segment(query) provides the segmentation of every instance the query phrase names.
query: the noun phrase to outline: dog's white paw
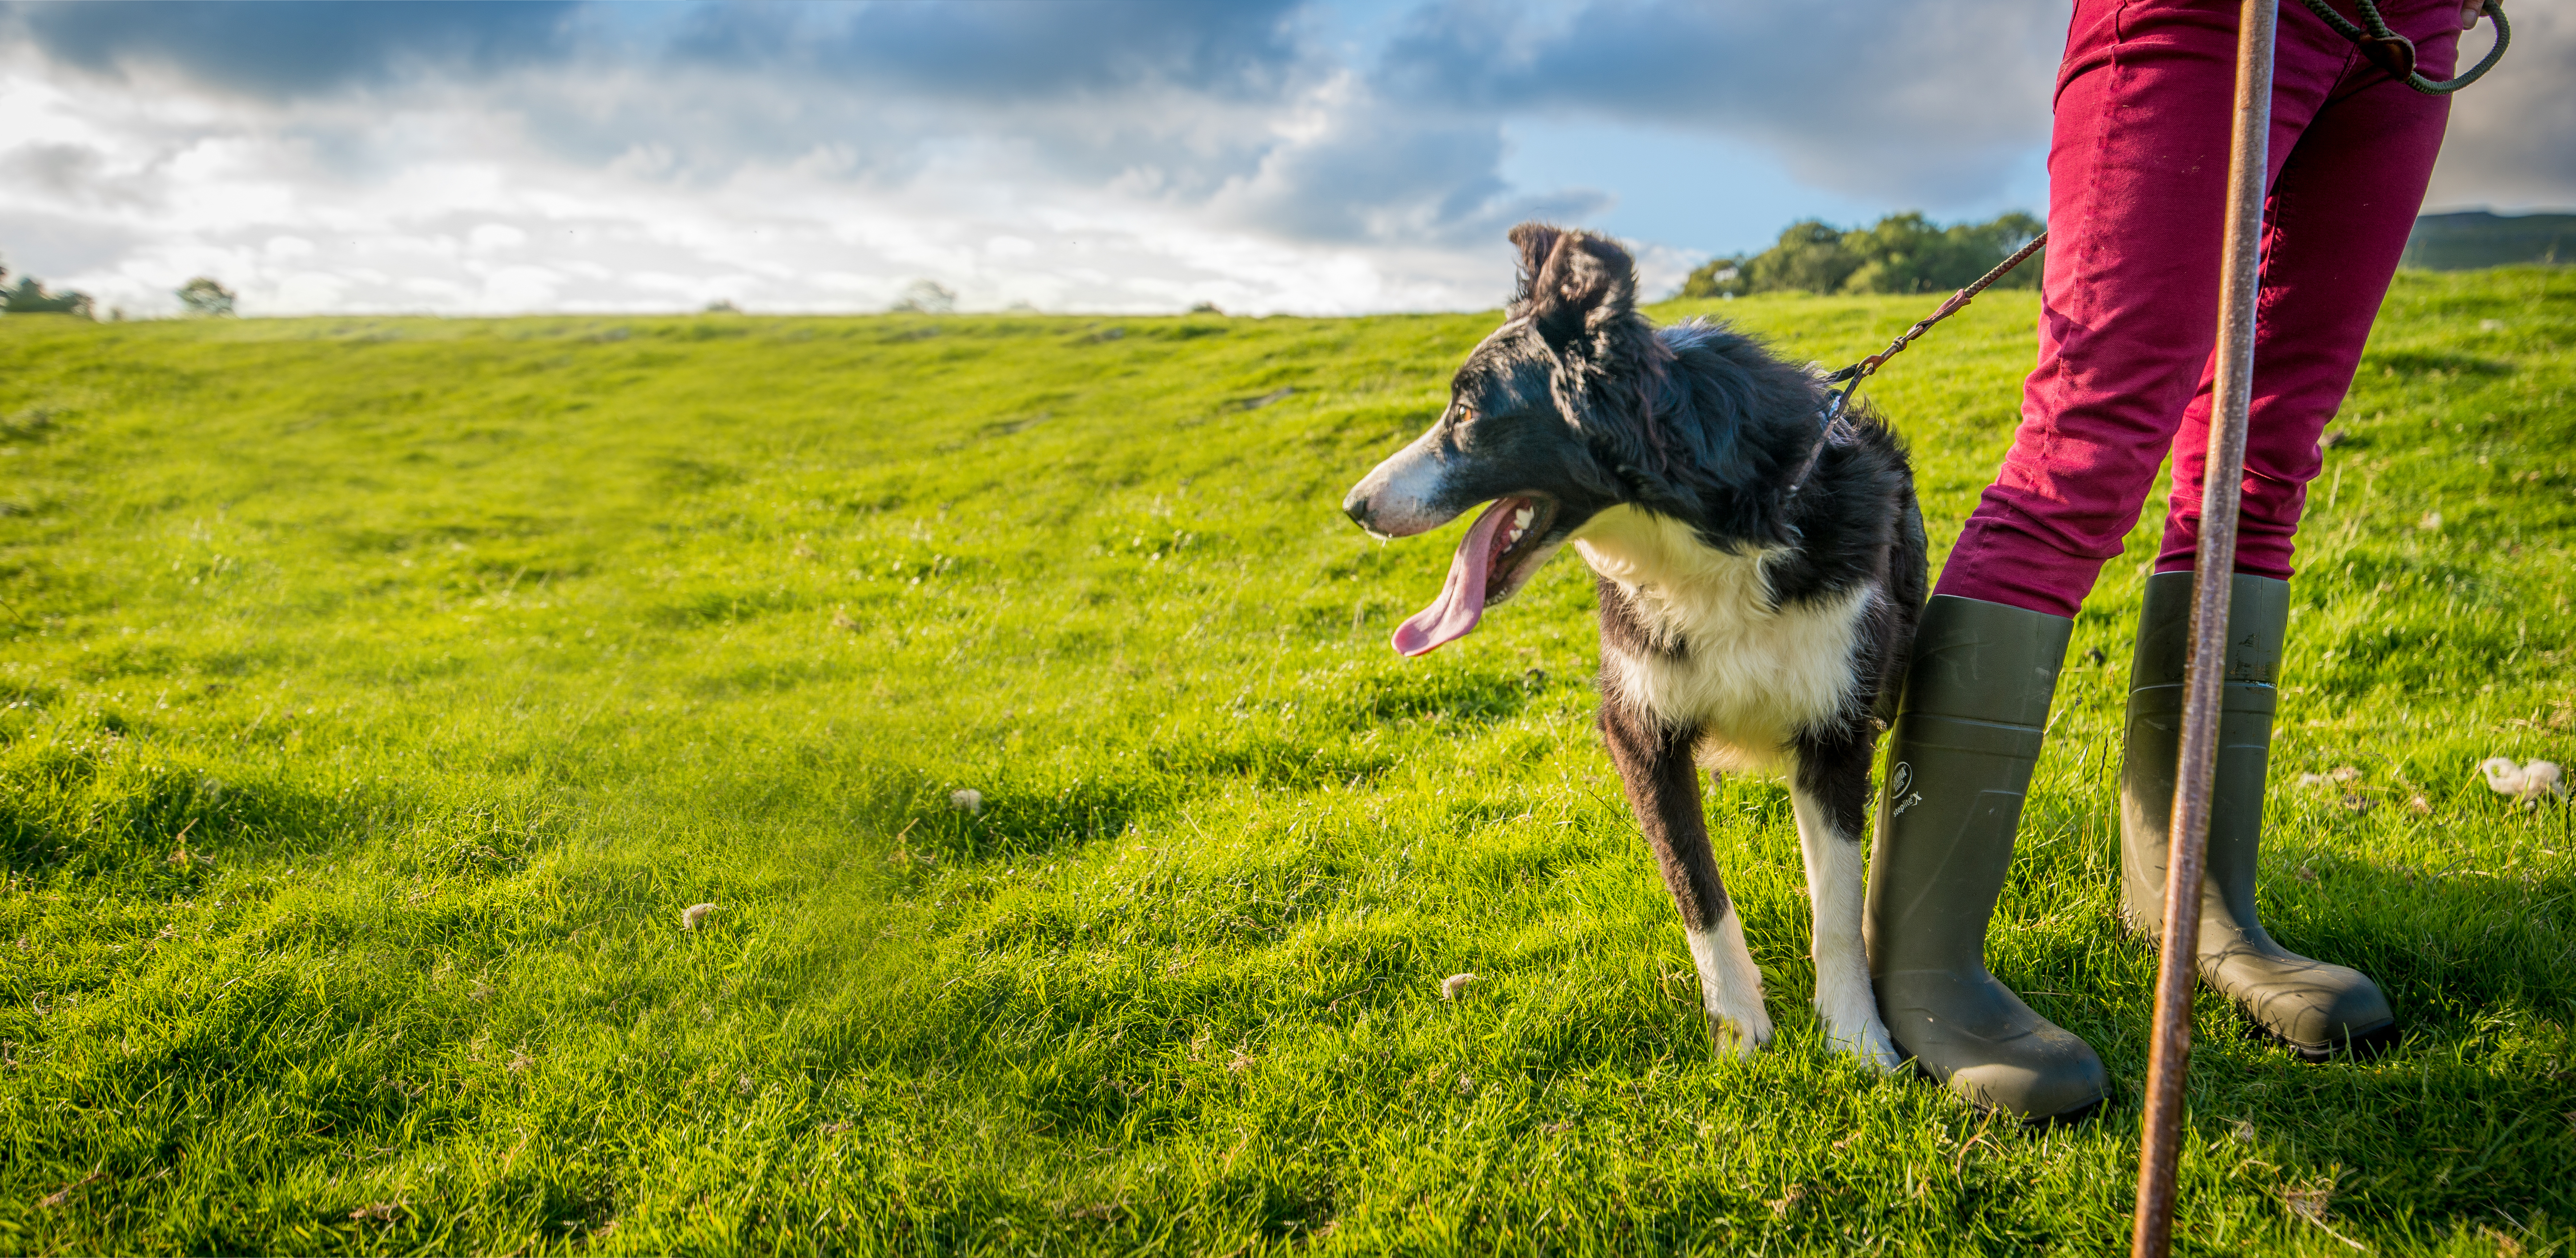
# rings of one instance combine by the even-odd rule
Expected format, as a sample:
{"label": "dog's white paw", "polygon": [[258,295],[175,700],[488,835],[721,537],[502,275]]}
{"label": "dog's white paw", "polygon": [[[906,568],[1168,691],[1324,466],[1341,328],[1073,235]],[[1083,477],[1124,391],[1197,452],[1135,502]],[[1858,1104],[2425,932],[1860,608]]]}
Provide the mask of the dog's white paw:
{"label": "dog's white paw", "polygon": [[1892,1071],[1902,1062],[1877,1011],[1873,990],[1865,976],[1851,976],[1838,981],[1826,976],[1820,980],[1816,1003],[1832,1051],[1856,1057],[1882,1071]]}
{"label": "dog's white paw", "polygon": [[1748,1011],[1741,1010],[1730,1012],[1711,1009],[1707,1015],[1713,1043],[1723,1056],[1748,1057],[1768,1047],[1773,1037],[1773,1027],[1765,1011],[1757,1003]]}
{"label": "dog's white paw", "polygon": [[1882,1072],[1893,1072],[1901,1065],[1901,1058],[1894,1048],[1891,1038],[1875,1014],[1871,1012],[1859,1025],[1839,1024],[1827,1018],[1828,1042],[1833,1051],[1855,1057]]}
{"label": "dog's white paw", "polygon": [[1761,974],[1744,942],[1740,921],[1731,905],[1723,912],[1714,931],[1685,931],[1701,982],[1703,1001],[1713,1040],[1722,1052],[1745,1057],[1769,1045],[1774,1030],[1764,1007]]}

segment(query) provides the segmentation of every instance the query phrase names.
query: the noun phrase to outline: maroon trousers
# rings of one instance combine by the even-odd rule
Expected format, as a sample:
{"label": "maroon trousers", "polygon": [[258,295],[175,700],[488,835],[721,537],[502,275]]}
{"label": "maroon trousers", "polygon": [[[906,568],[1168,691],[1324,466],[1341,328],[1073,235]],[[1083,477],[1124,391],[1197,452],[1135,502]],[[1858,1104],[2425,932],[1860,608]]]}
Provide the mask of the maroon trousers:
{"label": "maroon trousers", "polygon": [[[2238,10],[2234,0],[2078,0],[2057,85],[2050,157],[2050,215],[2037,369],[2026,380],[2022,421],[1998,477],[1970,516],[1935,590],[2070,617],[2131,528],[2168,448],[2175,469],[2158,571],[2189,570],[2197,538],[2211,393]],[[2447,98],[2419,94],[2387,75],[2300,3],[2281,5],[2253,384],[2236,572],[2287,579],[2306,486],[2322,466],[2318,438],[2341,402],[2419,206],[2447,123]],[[2457,53],[2459,0],[2381,0],[2390,26],[2417,42],[2423,74],[2448,78]]]}

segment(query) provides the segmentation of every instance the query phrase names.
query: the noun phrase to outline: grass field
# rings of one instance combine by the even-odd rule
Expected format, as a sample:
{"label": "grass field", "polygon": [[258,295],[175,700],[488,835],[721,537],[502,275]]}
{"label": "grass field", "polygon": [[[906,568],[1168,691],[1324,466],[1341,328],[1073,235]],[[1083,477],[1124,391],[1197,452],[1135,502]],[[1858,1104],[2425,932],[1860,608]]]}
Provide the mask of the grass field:
{"label": "grass field", "polygon": [[[2154,959],[2114,928],[2116,735],[2148,527],[2085,608],[1990,952],[1997,973],[2103,1052],[2117,1097],[2090,1126],[2033,1134],[1983,1120],[1928,1083],[1870,1075],[1821,1049],[1788,798],[1776,783],[1731,780],[1706,803],[1783,1035],[1755,1061],[1712,1058],[1678,926],[1591,731],[1591,586],[1569,557],[1457,647],[1404,662],[1384,635],[1437,588],[1455,534],[1381,546],[1338,515],[1345,486],[1429,420],[1489,315],[1296,320],[991,317],[303,320],[95,325],[30,315],[0,328],[0,1249],[14,1252],[2101,1253],[2125,1246]],[[2576,761],[2576,273],[2535,269],[2400,277],[2313,494],[2276,757],[2263,909],[2287,944],[2373,972],[2412,1030],[2402,1050],[2371,1064],[2301,1065],[2204,999],[2178,1243],[2186,1253],[2554,1253],[2576,1240],[2576,840],[2567,803],[2522,810],[2474,779],[2488,754]],[[1938,559],[2008,439],[2035,308],[2027,294],[1991,294],[1893,367],[1873,394],[1913,440]],[[1720,310],[1800,357],[1847,361],[1921,313],[1921,299],[1756,299]]]}

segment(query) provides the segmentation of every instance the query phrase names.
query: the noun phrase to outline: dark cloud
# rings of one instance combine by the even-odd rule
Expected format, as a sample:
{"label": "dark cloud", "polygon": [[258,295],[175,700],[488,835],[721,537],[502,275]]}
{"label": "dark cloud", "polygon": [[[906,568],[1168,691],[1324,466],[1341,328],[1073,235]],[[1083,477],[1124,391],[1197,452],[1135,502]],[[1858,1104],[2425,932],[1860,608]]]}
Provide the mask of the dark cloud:
{"label": "dark cloud", "polygon": [[918,176],[929,161],[971,147],[1014,147],[1030,169],[1092,181],[1138,176],[1172,195],[1203,195],[1251,168],[1275,141],[1266,121],[1293,94],[1331,68],[1300,39],[1302,0],[1260,0],[1215,4],[1112,0],[990,0],[967,4],[709,5],[694,8],[670,31],[657,59],[681,91],[671,99],[631,94],[604,112],[574,94],[533,115],[538,125],[596,150],[638,133],[655,136],[690,174],[721,173],[742,157],[793,158],[827,147],[843,177],[891,185]]}
{"label": "dark cloud", "polygon": [[21,146],[0,156],[0,179],[41,191],[63,201],[75,203],[119,199],[104,192],[106,158],[99,150],[86,144],[40,143]]}
{"label": "dark cloud", "polygon": [[[671,180],[722,180],[748,163],[801,161],[828,152],[831,177],[892,187],[915,179],[964,148],[1017,148],[1031,168],[1076,181],[1120,181],[1178,202],[1220,197],[1247,222],[1311,239],[1453,239],[1516,210],[1501,177],[1505,119],[1535,114],[1584,115],[1751,139],[1779,151],[1795,174],[1823,187],[1920,205],[1972,200],[2044,136],[2051,41],[2017,0],[1891,6],[1874,0],[1600,0],[1574,8],[1437,0],[1413,12],[1375,67],[1356,67],[1312,37],[1324,24],[1306,0],[987,0],[983,2],[654,6],[448,3],[145,3],[19,5],[15,25],[54,62],[99,73],[152,64],[266,99],[328,99],[331,93],[469,81],[541,146],[586,165],[637,156]],[[376,111],[320,116],[307,109],[297,120],[324,164],[364,179]],[[1556,212],[1597,212],[1607,198],[1574,192],[1543,203]],[[1351,76],[1339,96],[1316,95],[1338,76]]]}
{"label": "dark cloud", "polygon": [[1517,194],[1497,173],[1503,154],[1501,130],[1490,121],[1444,121],[1421,118],[1408,109],[1356,102],[1334,112],[1315,133],[1269,151],[1255,173],[1230,185],[1217,198],[1218,207],[1236,220],[1293,238],[1342,242],[1480,244],[1497,239],[1510,224],[1529,217],[1579,221],[1608,207],[1608,196],[1581,190],[1534,197]]}
{"label": "dark cloud", "polygon": [[[2563,4],[2520,4],[2511,8],[2514,36],[2503,61],[2485,78],[2455,95],[2448,135],[2428,200],[2445,209],[2468,206],[2576,207],[2576,14]],[[2491,37],[2485,26],[2463,38],[2463,63],[2485,55]]]}
{"label": "dark cloud", "polygon": [[1936,5],[1860,0],[1600,0],[1567,10],[1466,0],[1440,0],[1414,13],[1378,67],[1382,91],[1416,107],[1583,115],[1757,140],[1777,150],[1796,173],[1818,185],[1863,194],[1939,201],[1969,199],[2000,181],[2004,169],[2045,139],[2053,71],[2064,38],[2065,9],[2013,0],[1964,0]]}
{"label": "dark cloud", "polygon": [[883,3],[852,6],[705,6],[692,11],[670,46],[677,62],[777,73],[802,73],[851,86],[988,102],[1108,95],[1166,87],[1230,98],[1270,96],[1287,81],[1307,54],[1296,35],[1301,0],[1239,0],[1218,4],[1147,0],[989,0],[970,4]]}
{"label": "dark cloud", "polygon": [[141,238],[135,231],[91,218],[41,212],[0,209],[0,266],[6,266],[15,284],[17,277],[31,276],[50,280],[107,266],[126,254]]}
{"label": "dark cloud", "polygon": [[209,85],[262,97],[287,98],[374,84],[392,76],[427,69],[478,73],[566,56],[573,47],[572,20],[579,6],[554,0],[496,3],[475,0],[383,0],[373,3],[301,3],[252,0],[212,3],[130,0],[124,3],[23,3],[12,7],[27,37],[54,62],[109,74],[142,65],[169,67]]}
{"label": "dark cloud", "polygon": [[812,79],[827,89],[1010,101],[1121,93],[1162,86],[1233,98],[1274,93],[1304,56],[1295,28],[1304,0],[1247,0],[1219,5],[1148,0],[989,0],[967,4],[700,4],[663,17],[648,10],[551,0],[494,4],[477,0],[380,0],[368,3],[152,0],[107,4],[52,1],[9,5],[27,37],[56,62],[102,73],[146,64],[176,69],[203,83],[265,97],[286,98],[375,85],[406,73],[428,70],[471,76],[587,55],[605,63],[629,60]]}
{"label": "dark cloud", "polygon": [[[383,148],[383,102],[466,85],[482,103],[510,115],[533,143],[580,164],[628,160],[671,180],[720,181],[749,164],[823,158],[828,178],[895,187],[964,147],[1018,147],[1030,168],[1095,182],[1144,173],[1170,196],[1203,196],[1250,171],[1277,141],[1266,120],[1292,96],[1336,68],[1308,45],[1305,0],[1182,3],[1171,0],[984,0],[978,3],[753,4],[209,3],[0,3],[0,43],[14,36],[57,65],[109,76],[148,67],[298,109],[281,122],[307,143],[319,168],[355,181],[383,176],[403,155]],[[365,98],[358,108],[331,108],[350,93]]]}

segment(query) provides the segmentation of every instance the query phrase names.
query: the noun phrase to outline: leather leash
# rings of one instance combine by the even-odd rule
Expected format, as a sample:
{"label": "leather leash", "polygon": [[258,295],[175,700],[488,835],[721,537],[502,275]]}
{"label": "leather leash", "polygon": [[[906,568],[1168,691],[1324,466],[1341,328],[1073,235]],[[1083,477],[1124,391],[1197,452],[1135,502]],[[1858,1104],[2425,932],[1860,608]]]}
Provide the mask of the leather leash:
{"label": "leather leash", "polygon": [[1839,420],[1851,394],[1862,380],[1876,372],[1884,363],[1934,326],[1970,304],[1973,299],[2010,271],[2041,250],[2048,240],[2048,233],[2043,231],[1974,282],[1956,292],[1930,315],[1913,325],[1894,339],[1889,347],[1825,377],[1825,384],[1846,384],[1823,413],[1829,426]]}
{"label": "leather leash", "polygon": [[1793,498],[1841,429],[1849,399],[1862,381],[1938,323],[1967,306],[1977,295],[2046,246],[2048,234],[2043,231],[1970,285],[1960,289],[1931,314],[1899,334],[1887,348],[1824,377],[1825,385],[1842,384],[1840,391],[1828,391],[1829,400],[1819,412],[1822,424],[1817,442],[1804,459],[1783,497]]}

